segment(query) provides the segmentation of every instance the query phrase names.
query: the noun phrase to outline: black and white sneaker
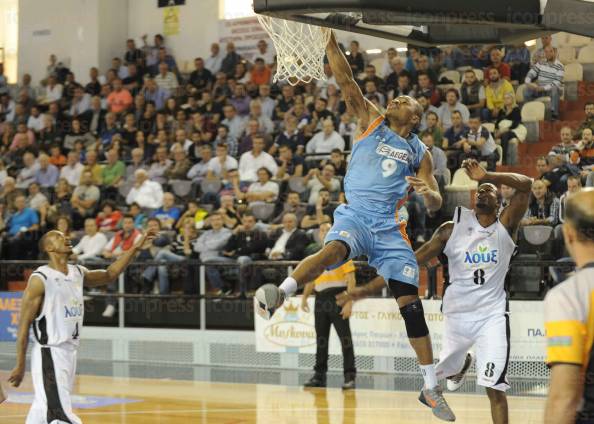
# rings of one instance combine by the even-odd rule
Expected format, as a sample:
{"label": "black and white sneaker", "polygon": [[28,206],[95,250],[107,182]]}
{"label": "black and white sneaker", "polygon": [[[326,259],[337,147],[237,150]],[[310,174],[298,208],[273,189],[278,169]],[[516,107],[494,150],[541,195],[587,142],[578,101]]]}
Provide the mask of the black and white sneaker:
{"label": "black and white sneaker", "polygon": [[453,376],[447,378],[447,389],[450,391],[456,391],[460,389],[464,382],[468,371],[472,366],[475,362],[475,353],[468,351],[464,364],[461,371],[457,374]]}

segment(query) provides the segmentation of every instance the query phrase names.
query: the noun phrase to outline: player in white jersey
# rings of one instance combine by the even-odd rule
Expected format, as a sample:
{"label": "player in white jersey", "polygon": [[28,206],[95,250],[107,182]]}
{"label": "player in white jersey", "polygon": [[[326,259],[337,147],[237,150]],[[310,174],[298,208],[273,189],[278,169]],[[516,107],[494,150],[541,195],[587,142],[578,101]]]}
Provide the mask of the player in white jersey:
{"label": "player in white jersey", "polygon": [[75,375],[77,354],[84,313],[83,287],[93,287],[105,285],[115,280],[125,269],[134,257],[142,244],[155,238],[156,232],[148,231],[137,244],[122,255],[105,270],[89,270],[82,266],[67,264],[68,260],[72,253],[72,245],[68,236],[58,231],[50,231],[44,235],[40,241],[40,250],[49,256],[49,264],[36,269],[31,275],[23,295],[17,339],[17,362],[9,378],[13,386],[18,387],[24,378],[26,354],[30,327],[33,326],[34,342],[31,352],[31,371],[35,396],[25,424],[57,424],[64,423],[77,424],[82,422],[72,411],[71,397]]}
{"label": "player in white jersey", "polygon": [[[476,366],[478,384],[485,387],[490,400],[493,422],[499,424],[508,423],[508,410],[505,392],[509,387],[506,376],[509,357],[509,322],[504,284],[509,265],[515,250],[515,242],[520,221],[524,215],[528,205],[532,181],[529,177],[512,173],[487,172],[474,160],[466,160],[462,166],[473,180],[480,181],[476,196],[474,209],[456,208],[453,221],[442,224],[434,234],[432,238],[415,252],[418,263],[422,264],[444,253],[448,258],[449,282],[443,298],[442,311],[445,317],[442,347],[436,371],[438,378],[447,378],[448,390],[459,390],[467,373],[475,359],[475,355],[468,350],[474,345],[476,350]],[[336,297],[342,303],[348,299],[358,299],[382,290],[385,284],[380,276],[367,285]],[[503,184],[515,188],[515,194],[498,216],[500,199],[497,186]]]}

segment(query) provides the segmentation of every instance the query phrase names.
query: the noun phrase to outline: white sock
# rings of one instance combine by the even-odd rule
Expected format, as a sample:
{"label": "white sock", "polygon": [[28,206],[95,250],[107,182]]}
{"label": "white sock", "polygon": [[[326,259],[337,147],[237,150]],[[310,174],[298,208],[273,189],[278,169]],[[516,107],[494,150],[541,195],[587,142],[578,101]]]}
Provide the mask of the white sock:
{"label": "white sock", "polygon": [[438,385],[434,364],[424,365],[419,364],[420,369],[425,383],[425,388],[432,389]]}
{"label": "white sock", "polygon": [[295,279],[289,276],[283,281],[279,287],[284,293],[285,294],[285,298],[287,298],[291,296],[297,291],[298,287],[298,285]]}

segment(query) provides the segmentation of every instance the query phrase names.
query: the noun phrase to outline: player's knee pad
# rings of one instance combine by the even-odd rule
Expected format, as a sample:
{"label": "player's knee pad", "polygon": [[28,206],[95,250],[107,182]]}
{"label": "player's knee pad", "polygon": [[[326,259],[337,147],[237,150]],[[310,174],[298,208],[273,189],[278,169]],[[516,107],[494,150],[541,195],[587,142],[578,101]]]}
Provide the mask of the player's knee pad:
{"label": "player's knee pad", "polygon": [[407,334],[409,338],[419,338],[427,336],[429,332],[425,319],[423,306],[420,299],[417,299],[399,309],[405,323]]}

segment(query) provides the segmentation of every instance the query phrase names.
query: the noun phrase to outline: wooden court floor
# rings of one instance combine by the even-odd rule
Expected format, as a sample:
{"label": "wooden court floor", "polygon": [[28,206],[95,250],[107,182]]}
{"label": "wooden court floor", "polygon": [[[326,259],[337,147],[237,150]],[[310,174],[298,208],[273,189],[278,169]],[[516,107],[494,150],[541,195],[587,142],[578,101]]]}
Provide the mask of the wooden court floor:
{"label": "wooden court floor", "polygon": [[[230,424],[254,423],[261,424],[328,424],[375,424],[438,423],[429,410],[417,401],[417,393],[370,390],[361,389],[344,393],[339,389],[322,389],[306,390],[297,387],[251,384],[240,384],[86,376],[78,376],[76,390],[77,395],[128,399],[131,403],[74,410],[85,424],[167,424],[171,423]],[[471,394],[448,394],[447,398],[457,416],[457,424],[479,424],[491,422],[487,396]],[[512,396],[509,401],[511,423],[529,424],[542,422],[544,397],[520,397]],[[0,424],[24,423],[29,405],[9,402],[0,405]],[[31,381],[28,375],[21,388],[8,390],[10,399],[32,391]],[[0,372],[0,378],[6,390],[7,372]]]}

